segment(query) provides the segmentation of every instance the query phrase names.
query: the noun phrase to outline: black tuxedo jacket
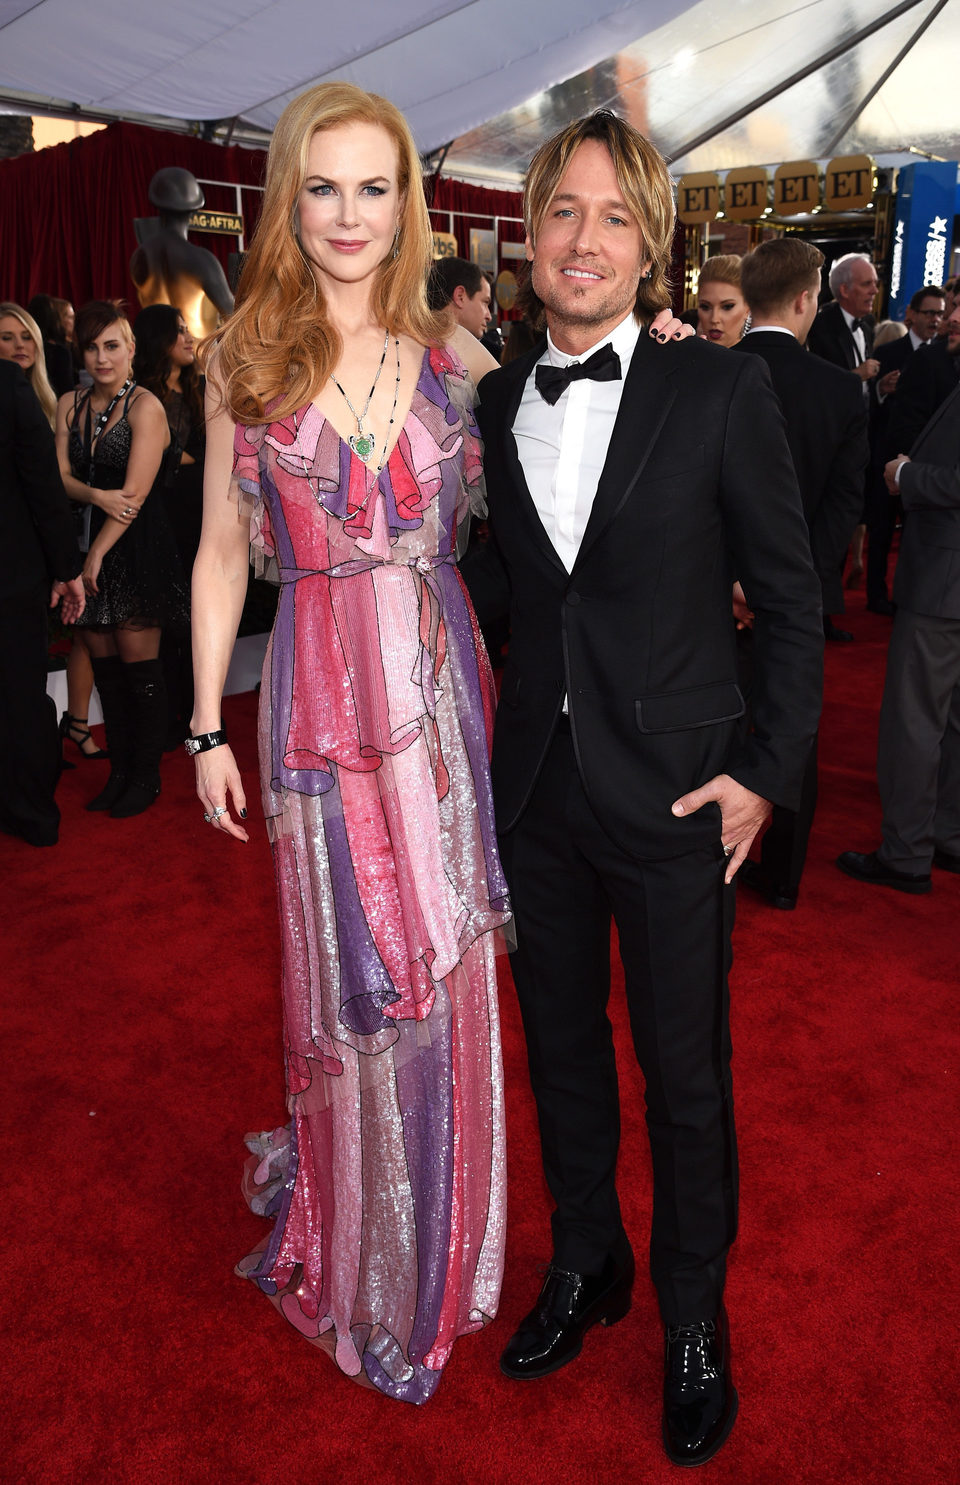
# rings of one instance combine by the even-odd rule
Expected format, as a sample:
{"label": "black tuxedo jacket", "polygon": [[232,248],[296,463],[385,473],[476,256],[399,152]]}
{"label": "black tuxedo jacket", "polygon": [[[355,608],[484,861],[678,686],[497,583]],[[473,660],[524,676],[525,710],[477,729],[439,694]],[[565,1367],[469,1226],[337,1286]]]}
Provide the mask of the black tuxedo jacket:
{"label": "black tuxedo jacket", "polygon": [[[882,475],[890,420],[896,405],[897,389],[880,401],[878,395],[879,383],[886,374],[894,370],[903,371],[914,354],[913,344],[908,334],[875,349],[874,355],[881,367],[878,375],[870,384],[870,437],[872,461],[877,471],[877,478],[882,480]],[[927,354],[929,347],[923,349],[923,354]]]}
{"label": "black tuxedo jacket", "polygon": [[14,556],[5,578],[4,601],[34,595],[54,579],[66,580],[78,576],[82,566],[73,520],[58,467],[54,437],[37,399],[19,367],[11,361],[0,361],[0,500],[6,549]]}
{"label": "black tuxedo jacket", "polygon": [[[512,428],[524,385],[544,345],[482,379],[480,409],[491,524],[510,589],[511,636],[496,725],[492,767],[499,828],[508,832],[524,813],[567,695],[575,753],[588,797],[609,835],[635,858],[667,858],[718,840],[719,811],[715,804],[677,820],[669,808],[677,797],[725,770],[763,797],[793,807],[819,714],[822,658],[820,595],[782,417],[762,362],[696,340],[658,346],[643,333],[634,352],[590,517],[572,573],[565,570],[539,519],[522,472]],[[757,684],[752,731],[744,737],[730,590],[736,572],[756,613]]]}
{"label": "black tuxedo jacket", "polygon": [[907,362],[914,354],[913,344],[909,333],[879,347],[873,353],[881,368],[877,381],[892,370],[902,370]]}
{"label": "black tuxedo jacket", "polygon": [[846,549],[862,513],[864,473],[868,460],[867,415],[859,382],[845,371],[807,353],[795,337],[779,331],[751,331],[736,347],[740,352],[760,356],[766,364],[786,421],[787,438],[799,485],[805,518],[809,529],[813,563],[821,583],[823,610],[828,615],[843,610],[841,570]]}
{"label": "black tuxedo jacket", "polygon": [[894,587],[894,602],[910,612],[960,620],[960,388],[955,388],[940,406],[919,437],[911,453],[912,462],[901,467],[900,489],[903,506],[909,517],[904,522]]}
{"label": "black tuxedo jacket", "polygon": [[[823,306],[819,311],[808,334],[807,343],[808,350],[837,366],[854,371],[859,363],[853,336],[844,319],[839,303],[834,300]],[[864,317],[863,328],[867,358],[872,355],[874,324],[873,317]]]}
{"label": "black tuxedo jacket", "polygon": [[882,457],[885,462],[900,453],[908,453],[932,416],[957,385],[960,368],[960,357],[950,355],[945,338],[910,357],[902,370],[882,447]]}

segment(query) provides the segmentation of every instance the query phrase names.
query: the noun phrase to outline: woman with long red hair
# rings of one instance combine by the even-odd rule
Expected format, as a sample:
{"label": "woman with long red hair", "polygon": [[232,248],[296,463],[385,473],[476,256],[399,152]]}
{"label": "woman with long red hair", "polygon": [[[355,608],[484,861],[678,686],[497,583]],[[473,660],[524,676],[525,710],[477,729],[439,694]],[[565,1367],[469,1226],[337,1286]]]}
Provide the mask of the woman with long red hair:
{"label": "woman with long red hair", "polygon": [[487,763],[495,691],[474,616],[454,562],[457,532],[480,503],[480,455],[471,407],[472,378],[494,363],[474,341],[468,366],[444,346],[446,323],[428,309],[424,290],[432,243],[416,150],[405,122],[392,104],[343,83],[313,88],[286,108],[271,143],[261,220],[245,265],[234,314],[216,338],[208,363],[208,424],[203,533],[192,580],[196,704],[189,738],[204,815],[218,835],[245,841],[246,794],[221,721],[222,690],[247,584],[248,543],[280,582],[278,615],[265,662],[260,711],[261,796],[273,850],[282,936],[282,988],[289,1124],[250,1141],[247,1198],[274,1222],[269,1237],[241,1267],[304,1336],[332,1353],[340,1369],[397,1398],[420,1403],[432,1394],[455,1338],[480,1327],[496,1312],[502,1263],[505,1209],[501,1075],[493,933],[509,916],[498,857]]}

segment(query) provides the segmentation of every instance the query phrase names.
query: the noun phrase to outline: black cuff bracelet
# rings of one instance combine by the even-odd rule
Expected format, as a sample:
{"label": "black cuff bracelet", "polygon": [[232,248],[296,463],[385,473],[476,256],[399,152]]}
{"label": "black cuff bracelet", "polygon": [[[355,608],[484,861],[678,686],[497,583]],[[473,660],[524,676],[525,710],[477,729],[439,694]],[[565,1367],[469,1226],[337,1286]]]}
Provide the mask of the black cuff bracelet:
{"label": "black cuff bracelet", "polygon": [[214,748],[227,743],[227,732],[222,726],[219,730],[193,736],[188,736],[184,742],[185,751],[189,756],[208,751]]}

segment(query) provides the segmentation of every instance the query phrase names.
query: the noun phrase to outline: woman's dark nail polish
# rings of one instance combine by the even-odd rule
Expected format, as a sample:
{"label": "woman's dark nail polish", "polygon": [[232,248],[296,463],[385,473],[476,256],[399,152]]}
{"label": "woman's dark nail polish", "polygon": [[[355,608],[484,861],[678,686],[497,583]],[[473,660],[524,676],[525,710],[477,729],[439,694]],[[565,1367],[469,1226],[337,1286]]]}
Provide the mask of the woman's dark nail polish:
{"label": "woman's dark nail polish", "polygon": [[247,815],[247,810],[243,807],[239,812],[239,817],[242,819],[246,819]]}
{"label": "woman's dark nail polish", "polygon": [[657,338],[661,343],[665,343],[668,337],[663,333],[659,333]]}

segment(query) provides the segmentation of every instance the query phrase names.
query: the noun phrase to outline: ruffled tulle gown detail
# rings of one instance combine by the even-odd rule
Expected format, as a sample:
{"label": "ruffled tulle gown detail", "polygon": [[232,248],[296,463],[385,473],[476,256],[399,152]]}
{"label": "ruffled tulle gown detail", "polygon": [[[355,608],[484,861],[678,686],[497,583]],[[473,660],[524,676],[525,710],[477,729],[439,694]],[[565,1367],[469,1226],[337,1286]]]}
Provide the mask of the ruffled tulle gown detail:
{"label": "ruffled tulle gown detail", "polygon": [[290,1125],[251,1138],[246,1190],[252,1206],[275,1220],[267,1244],[240,1265],[303,1335],[331,1352],[342,1370],[398,1398],[421,1403],[433,1392],[455,1337],[478,1328],[496,1313],[502,1267],[505,1209],[502,1086],[493,933],[508,917],[506,889],[496,850],[488,764],[494,697],[491,671],[454,557],[456,534],[482,477],[464,368],[446,351],[426,351],[412,405],[396,447],[377,479],[312,404],[279,422],[236,430],[235,479],[251,506],[253,542],[280,581],[279,606],[264,668],[259,722],[262,795],[274,854],[282,937],[282,987]]}

